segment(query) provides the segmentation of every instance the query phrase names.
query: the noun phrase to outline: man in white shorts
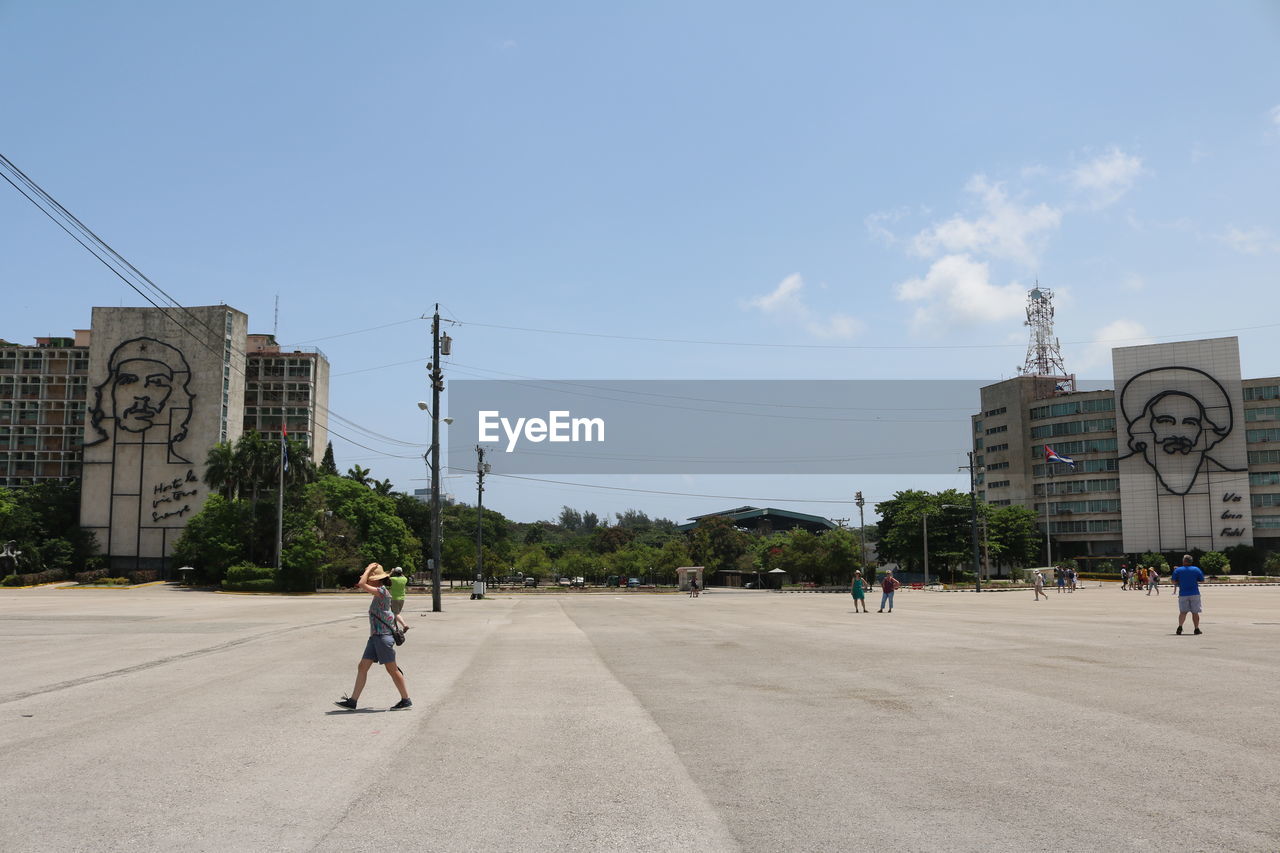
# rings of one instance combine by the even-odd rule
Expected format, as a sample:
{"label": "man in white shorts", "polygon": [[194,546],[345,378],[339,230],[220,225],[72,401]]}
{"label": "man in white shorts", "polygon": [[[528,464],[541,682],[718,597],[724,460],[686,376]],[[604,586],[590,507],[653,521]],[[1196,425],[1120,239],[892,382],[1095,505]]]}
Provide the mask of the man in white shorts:
{"label": "man in white shorts", "polygon": [[1187,614],[1191,612],[1195,635],[1200,635],[1201,596],[1199,586],[1206,579],[1200,567],[1194,566],[1191,555],[1184,555],[1182,564],[1172,572],[1171,579],[1178,589],[1179,617],[1176,631],[1179,635],[1183,633],[1183,626]]}

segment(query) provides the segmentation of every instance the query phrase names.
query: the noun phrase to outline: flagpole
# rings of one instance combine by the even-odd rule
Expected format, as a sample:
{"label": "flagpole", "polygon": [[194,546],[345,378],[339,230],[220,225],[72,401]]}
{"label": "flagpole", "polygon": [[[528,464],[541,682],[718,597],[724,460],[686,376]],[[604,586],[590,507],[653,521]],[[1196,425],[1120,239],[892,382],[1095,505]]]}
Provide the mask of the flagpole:
{"label": "flagpole", "polygon": [[1047,478],[1045,486],[1045,510],[1046,532],[1046,567],[1052,567],[1052,561],[1050,531],[1050,509],[1051,485],[1054,474],[1054,463],[1048,461],[1046,453],[1046,462]]}
{"label": "flagpole", "polygon": [[285,469],[287,454],[287,428],[282,421],[280,470],[277,506],[276,569],[278,573],[282,568],[283,526],[283,516]]}

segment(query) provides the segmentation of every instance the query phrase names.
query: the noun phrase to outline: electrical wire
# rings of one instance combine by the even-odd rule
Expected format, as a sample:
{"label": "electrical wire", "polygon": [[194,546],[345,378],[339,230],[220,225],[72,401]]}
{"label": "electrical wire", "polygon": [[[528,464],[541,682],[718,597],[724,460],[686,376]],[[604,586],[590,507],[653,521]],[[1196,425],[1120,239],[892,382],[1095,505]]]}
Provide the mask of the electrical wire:
{"label": "electrical wire", "polygon": [[[213,329],[200,317],[172,297],[94,232],[4,155],[0,153],[0,175],[42,212],[164,316],[220,359],[223,355],[171,314],[169,310],[178,310],[203,327],[214,337],[222,337],[222,333]],[[139,284],[149,289],[168,305],[164,307],[142,289]],[[14,182],[15,176],[22,186]]]}
{"label": "electrical wire", "polygon": [[[783,349],[902,351],[1006,349],[1025,349],[1025,344],[1010,343],[973,344],[897,345],[865,344],[800,344],[689,339],[685,338],[665,338],[525,327],[466,321],[457,321],[460,325],[520,332],[596,338],[651,343],[671,343],[713,346]],[[1269,329],[1280,327],[1280,322],[1228,329],[1148,336],[1082,341],[1069,341],[1061,344],[1067,346],[1133,342],[1156,338],[1168,339]]]}

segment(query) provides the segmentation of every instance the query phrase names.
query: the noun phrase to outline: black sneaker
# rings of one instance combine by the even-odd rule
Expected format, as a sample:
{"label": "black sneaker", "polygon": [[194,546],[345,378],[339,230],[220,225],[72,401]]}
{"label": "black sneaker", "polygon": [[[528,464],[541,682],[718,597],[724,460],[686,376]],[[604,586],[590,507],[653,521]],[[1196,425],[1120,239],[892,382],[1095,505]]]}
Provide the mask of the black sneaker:
{"label": "black sneaker", "polygon": [[333,702],[336,706],[350,710],[355,710],[357,706],[356,700],[345,696],[343,700]]}
{"label": "black sneaker", "polygon": [[1198,635],[1202,634],[1202,633],[1201,629],[1197,628],[1195,628],[1193,632],[1194,635]]}
{"label": "black sneaker", "polygon": [[412,701],[408,698],[404,698],[392,706],[390,710],[400,710],[407,709],[412,707]]}
{"label": "black sneaker", "polygon": [[1180,624],[1176,629],[1176,634],[1181,635],[1183,632],[1183,628]]}

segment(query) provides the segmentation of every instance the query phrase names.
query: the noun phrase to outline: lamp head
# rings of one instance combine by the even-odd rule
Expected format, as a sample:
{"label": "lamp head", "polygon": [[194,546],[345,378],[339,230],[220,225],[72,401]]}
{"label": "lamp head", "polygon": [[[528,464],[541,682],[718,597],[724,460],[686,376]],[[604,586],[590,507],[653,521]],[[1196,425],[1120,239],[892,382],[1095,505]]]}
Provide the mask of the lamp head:
{"label": "lamp head", "polygon": [[418,401],[417,405],[419,409],[425,411],[429,411],[429,404],[423,401]]}

